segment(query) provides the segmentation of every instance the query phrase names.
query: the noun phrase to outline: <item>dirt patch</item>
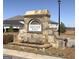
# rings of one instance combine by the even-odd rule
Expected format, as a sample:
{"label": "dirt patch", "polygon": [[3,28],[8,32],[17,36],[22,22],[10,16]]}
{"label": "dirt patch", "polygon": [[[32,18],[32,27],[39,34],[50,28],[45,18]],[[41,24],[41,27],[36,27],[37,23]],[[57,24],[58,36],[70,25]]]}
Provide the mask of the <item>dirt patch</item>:
{"label": "dirt patch", "polygon": [[51,47],[44,50],[42,49],[29,47],[25,47],[16,45],[12,45],[8,44],[6,45],[3,46],[3,47],[8,49],[12,49],[21,51],[25,51],[26,52],[39,54],[46,55],[54,56],[59,57],[66,57],[68,59],[75,59],[75,48],[64,48],[66,49],[59,48],[55,48]]}

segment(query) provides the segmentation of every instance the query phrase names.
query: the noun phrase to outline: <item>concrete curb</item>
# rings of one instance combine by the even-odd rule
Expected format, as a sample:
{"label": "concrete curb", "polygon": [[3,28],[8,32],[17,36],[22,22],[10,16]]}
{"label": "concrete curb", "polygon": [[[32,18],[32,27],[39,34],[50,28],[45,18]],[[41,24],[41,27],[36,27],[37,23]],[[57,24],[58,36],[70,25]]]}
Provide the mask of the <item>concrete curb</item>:
{"label": "concrete curb", "polygon": [[15,56],[23,58],[32,59],[65,59],[67,58],[63,58],[51,56],[43,55],[32,53],[24,52],[15,50],[7,49],[3,49],[3,54],[8,55]]}

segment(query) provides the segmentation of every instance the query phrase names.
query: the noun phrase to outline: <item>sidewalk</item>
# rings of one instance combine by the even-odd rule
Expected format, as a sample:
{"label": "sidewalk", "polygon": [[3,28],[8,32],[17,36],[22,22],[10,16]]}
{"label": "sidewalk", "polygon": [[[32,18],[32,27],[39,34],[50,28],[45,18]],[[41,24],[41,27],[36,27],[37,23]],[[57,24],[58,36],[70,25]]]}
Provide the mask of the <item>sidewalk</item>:
{"label": "sidewalk", "polygon": [[4,55],[8,55],[15,56],[28,59],[64,59],[66,58],[55,57],[51,56],[43,55],[32,53],[24,52],[15,50],[7,49],[3,49],[3,53]]}

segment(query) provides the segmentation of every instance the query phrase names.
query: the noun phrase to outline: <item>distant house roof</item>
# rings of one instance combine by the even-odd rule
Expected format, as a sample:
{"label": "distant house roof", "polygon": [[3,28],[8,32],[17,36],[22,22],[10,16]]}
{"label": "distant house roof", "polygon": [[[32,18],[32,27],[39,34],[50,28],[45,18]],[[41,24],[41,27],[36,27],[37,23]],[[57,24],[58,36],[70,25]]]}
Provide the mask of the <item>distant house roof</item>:
{"label": "distant house roof", "polygon": [[57,22],[53,21],[49,21],[50,24],[59,24]]}
{"label": "distant house roof", "polygon": [[[14,16],[16,17],[12,17],[4,20],[3,22],[4,26],[8,26],[12,25],[17,26],[22,26],[24,21],[24,17],[22,16]],[[49,21],[50,24],[59,24],[57,22]]]}
{"label": "distant house roof", "polygon": [[22,16],[15,16],[4,20],[3,23],[4,25],[2,26],[11,26],[9,25],[16,26],[22,26],[24,25],[20,22],[24,20],[24,17]]}
{"label": "distant house roof", "polygon": [[23,20],[25,18],[22,16],[16,16],[6,19],[3,20]]}
{"label": "distant house roof", "polygon": [[4,20],[3,23],[4,25],[2,26],[12,26],[10,25],[15,26],[23,26],[23,24],[19,22],[24,20]]}

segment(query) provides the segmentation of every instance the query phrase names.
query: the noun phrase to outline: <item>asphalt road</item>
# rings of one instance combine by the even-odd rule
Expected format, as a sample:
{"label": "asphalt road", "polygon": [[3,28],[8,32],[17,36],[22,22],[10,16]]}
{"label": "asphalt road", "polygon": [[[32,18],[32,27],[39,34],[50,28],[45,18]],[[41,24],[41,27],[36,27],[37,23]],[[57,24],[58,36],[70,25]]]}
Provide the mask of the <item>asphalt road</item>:
{"label": "asphalt road", "polygon": [[[3,51],[4,56],[3,59],[65,59],[67,58],[57,57],[53,56],[43,55],[32,53],[31,53],[20,51],[8,49],[4,49],[4,53]],[[12,56],[12,57],[11,58],[11,56]],[[16,58],[16,56],[17,56],[17,57]]]}
{"label": "asphalt road", "polygon": [[19,57],[7,55],[5,55],[4,54],[3,59],[27,59],[25,58]]}

